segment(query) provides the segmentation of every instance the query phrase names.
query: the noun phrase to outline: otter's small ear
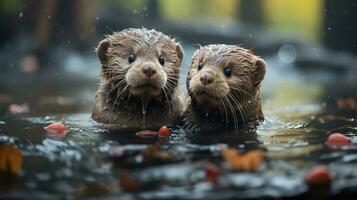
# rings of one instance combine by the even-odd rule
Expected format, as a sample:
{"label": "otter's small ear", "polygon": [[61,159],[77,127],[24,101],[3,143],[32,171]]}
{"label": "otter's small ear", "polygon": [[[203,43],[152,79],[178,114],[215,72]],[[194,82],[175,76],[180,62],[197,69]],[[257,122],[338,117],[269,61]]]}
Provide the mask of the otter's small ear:
{"label": "otter's small ear", "polygon": [[253,82],[254,86],[258,86],[262,81],[264,78],[266,71],[266,66],[267,66],[265,61],[263,59],[259,58],[257,58],[256,65],[255,63],[253,74]]}
{"label": "otter's small ear", "polygon": [[101,64],[102,64],[103,68],[107,66],[108,64],[108,56],[107,52],[109,47],[110,47],[110,42],[108,38],[107,38],[103,40],[99,43],[97,50],[96,48],[97,55],[99,59]]}
{"label": "otter's small ear", "polygon": [[176,43],[176,50],[178,57],[180,61],[179,65],[180,64],[181,64],[183,59],[184,53],[183,54],[183,49],[179,43]]}

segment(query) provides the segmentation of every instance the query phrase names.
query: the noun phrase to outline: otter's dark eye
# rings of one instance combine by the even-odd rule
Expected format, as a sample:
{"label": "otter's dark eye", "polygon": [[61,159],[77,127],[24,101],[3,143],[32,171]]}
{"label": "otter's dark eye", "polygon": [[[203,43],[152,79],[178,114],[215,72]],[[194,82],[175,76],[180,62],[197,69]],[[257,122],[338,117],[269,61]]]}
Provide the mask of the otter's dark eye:
{"label": "otter's dark eye", "polygon": [[201,70],[203,68],[204,64],[203,63],[199,63],[198,68],[198,70]]}
{"label": "otter's dark eye", "polygon": [[164,56],[161,55],[158,60],[160,61],[158,62],[162,65],[166,64],[165,63],[165,61]]}
{"label": "otter's dark eye", "polygon": [[131,64],[132,63],[136,60],[136,56],[134,54],[130,54],[128,58],[128,62]]}
{"label": "otter's dark eye", "polygon": [[232,71],[231,67],[226,67],[224,70],[224,75],[228,77],[230,77],[232,75]]}

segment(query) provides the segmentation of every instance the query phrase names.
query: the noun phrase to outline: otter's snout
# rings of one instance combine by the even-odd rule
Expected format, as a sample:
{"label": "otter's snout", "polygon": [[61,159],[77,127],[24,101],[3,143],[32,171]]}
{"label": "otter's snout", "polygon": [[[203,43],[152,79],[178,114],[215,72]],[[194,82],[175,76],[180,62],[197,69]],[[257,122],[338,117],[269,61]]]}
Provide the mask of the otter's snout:
{"label": "otter's snout", "polygon": [[214,78],[212,74],[210,73],[205,72],[201,74],[200,77],[200,82],[204,85],[206,86],[212,84],[214,82]]}
{"label": "otter's snout", "polygon": [[149,78],[150,78],[155,75],[157,71],[150,65],[145,65],[142,69],[142,71],[148,79]]}

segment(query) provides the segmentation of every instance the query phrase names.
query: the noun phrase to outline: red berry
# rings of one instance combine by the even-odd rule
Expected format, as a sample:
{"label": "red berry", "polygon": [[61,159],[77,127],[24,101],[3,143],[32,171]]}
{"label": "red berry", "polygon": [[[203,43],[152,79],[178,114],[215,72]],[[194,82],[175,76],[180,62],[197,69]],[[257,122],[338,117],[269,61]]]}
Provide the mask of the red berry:
{"label": "red berry", "polygon": [[316,166],[311,169],[310,170],[307,174],[305,178],[305,180],[308,184],[312,185],[321,184],[330,184],[331,182],[331,176],[329,170],[326,166]]}
{"label": "red berry", "polygon": [[349,144],[350,142],[350,138],[340,133],[334,133],[330,135],[329,135],[327,139],[327,143],[330,144]]}
{"label": "red berry", "polygon": [[162,126],[159,130],[158,133],[159,137],[169,137],[170,133],[170,129],[166,126]]}
{"label": "red berry", "polygon": [[206,180],[210,182],[215,182],[213,183],[217,182],[217,179],[220,173],[220,169],[214,165],[207,165],[205,168],[205,170]]}
{"label": "red berry", "polygon": [[55,134],[66,134],[68,130],[62,123],[55,122],[53,123],[48,126],[44,128],[48,133]]}

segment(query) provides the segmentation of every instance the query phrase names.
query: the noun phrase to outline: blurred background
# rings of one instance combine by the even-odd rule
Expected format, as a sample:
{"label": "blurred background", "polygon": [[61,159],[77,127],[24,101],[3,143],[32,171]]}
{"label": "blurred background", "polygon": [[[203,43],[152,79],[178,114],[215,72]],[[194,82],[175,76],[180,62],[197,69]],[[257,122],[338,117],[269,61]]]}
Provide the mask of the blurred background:
{"label": "blurred background", "polygon": [[[332,70],[334,74],[346,73],[356,63],[357,21],[356,3],[352,0],[245,0],[144,0],[127,1],[113,0],[108,1],[90,0],[1,0],[0,5],[0,61],[1,65],[0,82],[0,113],[6,113],[11,102],[35,102],[34,108],[40,112],[42,104],[76,105],[67,109],[52,110],[46,105],[46,112],[76,112],[76,109],[88,111],[93,99],[93,93],[97,83],[96,78],[101,70],[94,49],[104,35],[130,27],[143,27],[156,29],[176,38],[184,45],[186,52],[181,79],[185,76],[190,58],[198,44],[220,43],[237,44],[249,49],[266,59],[277,58],[277,65],[286,66],[293,64],[294,67]],[[64,93],[72,99],[62,98]],[[77,95],[79,89],[82,95]]]}

